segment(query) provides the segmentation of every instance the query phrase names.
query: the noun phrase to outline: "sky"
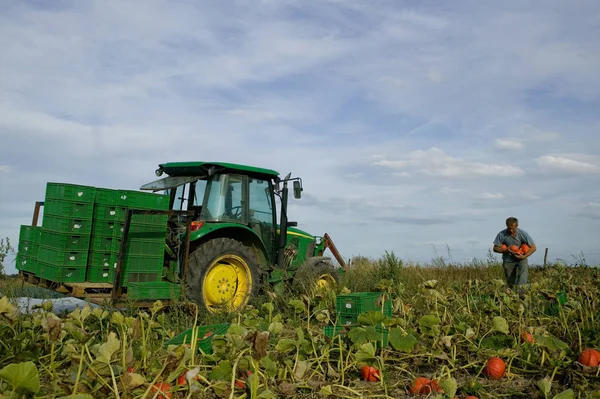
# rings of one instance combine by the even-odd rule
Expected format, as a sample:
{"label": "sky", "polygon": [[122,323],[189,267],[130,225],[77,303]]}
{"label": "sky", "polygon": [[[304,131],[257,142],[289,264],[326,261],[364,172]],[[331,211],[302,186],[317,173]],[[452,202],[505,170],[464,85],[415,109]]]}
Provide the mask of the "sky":
{"label": "sky", "polygon": [[485,2],[478,1],[306,0],[207,1],[161,0],[1,0],[0,7],[0,235],[17,244],[20,224],[30,224],[35,201],[42,201],[48,181],[133,190],[152,180],[158,164],[171,161],[221,161],[261,166],[303,178],[303,199],[291,201],[288,215],[302,229],[319,236],[327,231],[344,257],[365,256],[377,259],[387,251],[408,262],[430,263],[437,256],[456,263],[486,258],[494,239],[509,216],[517,217],[538,247],[529,264],[541,264],[547,247],[549,261],[600,263],[600,4],[595,0],[567,2],[557,0]]}

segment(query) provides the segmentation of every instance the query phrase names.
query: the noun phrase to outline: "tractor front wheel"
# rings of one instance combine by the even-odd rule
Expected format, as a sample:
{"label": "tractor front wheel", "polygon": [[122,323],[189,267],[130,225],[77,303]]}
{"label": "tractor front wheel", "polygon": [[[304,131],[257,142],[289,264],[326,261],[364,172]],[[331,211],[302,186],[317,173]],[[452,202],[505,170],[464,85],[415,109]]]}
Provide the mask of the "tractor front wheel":
{"label": "tractor front wheel", "polygon": [[298,292],[306,294],[311,294],[318,290],[334,290],[340,281],[340,275],[331,262],[330,258],[326,257],[314,257],[309,259],[298,268],[294,276],[292,284],[292,289]]}
{"label": "tractor front wheel", "polygon": [[258,263],[252,250],[236,240],[228,238],[215,238],[201,245],[191,254],[188,264],[187,283],[188,297],[199,305],[205,307],[209,312],[216,313],[222,311],[237,311],[247,304],[251,296],[257,294],[260,284],[260,277]]}

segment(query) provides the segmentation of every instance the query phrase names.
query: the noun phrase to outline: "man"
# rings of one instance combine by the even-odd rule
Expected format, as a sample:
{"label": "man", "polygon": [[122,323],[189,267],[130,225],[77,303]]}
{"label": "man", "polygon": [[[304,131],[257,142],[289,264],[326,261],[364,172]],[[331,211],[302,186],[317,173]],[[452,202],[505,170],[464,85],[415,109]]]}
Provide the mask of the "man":
{"label": "man", "polygon": [[[499,232],[494,242],[493,251],[502,254],[504,272],[509,287],[517,286],[527,284],[528,280],[528,262],[527,258],[533,254],[536,250],[536,246],[534,242],[527,232],[518,228],[518,220],[514,217],[509,217],[506,221],[507,228]],[[526,244],[531,248],[524,254],[516,253],[510,250],[511,245],[515,245],[520,248],[522,244]]]}

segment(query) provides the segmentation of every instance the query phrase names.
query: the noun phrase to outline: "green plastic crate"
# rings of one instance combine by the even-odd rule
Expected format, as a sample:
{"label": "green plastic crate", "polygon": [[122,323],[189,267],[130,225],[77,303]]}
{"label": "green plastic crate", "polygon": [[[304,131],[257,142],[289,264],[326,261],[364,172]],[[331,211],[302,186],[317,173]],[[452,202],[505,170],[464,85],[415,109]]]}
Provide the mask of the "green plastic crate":
{"label": "green plastic crate", "polygon": [[170,339],[164,343],[164,348],[166,348],[170,345],[178,345],[191,344],[192,337],[195,334],[197,341],[198,348],[206,354],[212,354],[212,340],[214,337],[226,334],[230,324],[226,323],[227,324],[219,324],[203,326],[199,326],[195,328],[190,328]]}
{"label": "green plastic crate", "polygon": [[94,210],[93,214],[94,220],[104,220],[113,221],[116,219],[117,209],[116,205],[106,205],[95,203]]}
{"label": "green plastic crate", "polygon": [[40,244],[47,247],[50,247],[67,251],[88,251],[90,244],[90,235],[84,235],[68,233],[60,233],[48,230],[42,229]]}
{"label": "green plastic crate", "polygon": [[111,284],[114,283],[115,273],[115,268],[98,268],[92,267],[94,268],[88,268],[86,276],[87,281],[95,283],[107,283]]}
{"label": "green plastic crate", "polygon": [[119,190],[117,201],[117,206],[122,207],[138,209],[145,209],[168,210],[170,203],[170,196],[161,194],[157,194],[139,191],[127,190]]}
{"label": "green plastic crate", "polygon": [[48,264],[63,267],[84,267],[87,265],[88,251],[68,251],[40,245],[38,253],[38,260]]}
{"label": "green plastic crate", "polygon": [[[137,213],[132,215],[131,223],[137,225],[165,226],[167,225],[168,215],[158,214],[141,214]],[[115,219],[120,222],[126,222],[126,213],[129,208],[123,207],[116,207],[115,210]]]}
{"label": "green plastic crate", "polygon": [[71,202],[64,200],[58,200],[50,199],[45,202],[44,207],[44,214],[61,217],[80,219],[92,219],[93,216],[94,204],[85,202]]}
{"label": "green plastic crate", "polygon": [[87,203],[94,202],[96,188],[89,186],[79,185],[64,183],[48,182],[46,186],[45,203],[52,199],[57,200],[71,201],[83,203]]}
{"label": "green plastic crate", "polygon": [[39,271],[38,276],[53,282],[62,283],[77,283],[86,281],[86,267],[63,267],[49,264],[39,261]]}
{"label": "green plastic crate", "polygon": [[36,257],[27,256],[19,252],[16,257],[16,269],[19,270],[28,272],[38,274],[39,270],[38,262]]}
{"label": "green plastic crate", "polygon": [[94,220],[92,228],[92,235],[97,236],[118,236],[122,233],[123,225],[114,220]]}
{"label": "green plastic crate", "polygon": [[112,252],[98,251],[90,251],[88,259],[88,268],[114,268],[117,261],[118,255]]}
{"label": "green plastic crate", "polygon": [[156,272],[125,272],[122,276],[121,281],[124,286],[128,286],[128,284],[133,283],[153,283],[160,282],[162,278],[162,273]]}
{"label": "green plastic crate", "polygon": [[180,294],[181,285],[168,282],[138,282],[129,284],[127,291],[127,297],[136,300],[152,300],[163,299],[178,298]]}
{"label": "green plastic crate", "polygon": [[[341,334],[343,337],[347,336],[348,332],[352,330],[352,327],[346,326],[337,325],[333,326],[329,325],[324,327],[324,335],[331,339]],[[375,328],[377,332],[382,334],[383,343],[383,347],[387,347],[388,343],[389,333],[388,329],[380,325]],[[382,343],[379,339],[377,342],[377,346],[380,347]]]}
{"label": "green plastic crate", "polygon": [[19,241],[24,241],[28,242],[39,243],[40,239],[41,231],[41,226],[20,225],[20,230]]}
{"label": "green plastic crate", "polygon": [[130,238],[127,242],[126,247],[126,255],[131,256],[138,256],[163,257],[165,250],[165,241],[152,241],[141,239],[134,239]]}
{"label": "green plastic crate", "polygon": [[33,258],[37,258],[39,247],[39,243],[37,242],[20,241],[18,247],[18,253],[19,253],[23,256],[31,257]]}
{"label": "green plastic crate", "polygon": [[164,255],[157,256],[135,255],[130,255],[125,257],[124,262],[124,269],[126,273],[136,272],[138,273],[142,272],[151,273],[158,273],[162,274],[162,270],[164,261]]}
{"label": "green plastic crate", "polygon": [[119,253],[120,251],[122,239],[113,236],[109,236],[93,235],[91,238],[90,250],[97,252],[108,252]]}
{"label": "green plastic crate", "polygon": [[96,189],[95,201],[94,201],[96,205],[112,206],[116,206],[119,195],[119,190],[114,189],[100,188]]}
{"label": "green plastic crate", "polygon": [[[360,293],[355,293],[336,296],[336,307],[338,314],[346,316],[356,316],[356,317],[362,313],[369,311],[382,311],[382,307],[377,302],[382,293],[378,292],[364,292]],[[391,301],[388,300],[384,302],[383,310],[383,314],[389,317],[392,317],[392,306]]]}
{"label": "green plastic crate", "polygon": [[44,230],[62,233],[72,233],[80,235],[88,235],[91,233],[92,225],[92,219],[86,219],[66,218],[45,214],[44,214],[42,226]]}

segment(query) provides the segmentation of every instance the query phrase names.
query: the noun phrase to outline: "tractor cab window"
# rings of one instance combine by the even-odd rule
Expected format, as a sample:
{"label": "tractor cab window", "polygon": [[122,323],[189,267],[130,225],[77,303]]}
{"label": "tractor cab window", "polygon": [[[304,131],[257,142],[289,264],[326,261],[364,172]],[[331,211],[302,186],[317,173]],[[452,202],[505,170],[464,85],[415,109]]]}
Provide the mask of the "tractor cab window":
{"label": "tractor cab window", "polygon": [[220,221],[243,222],[244,218],[243,205],[243,187],[244,177],[231,174],[221,174],[213,177],[208,182],[206,189],[208,192],[206,203],[202,210],[201,214],[204,220],[215,221]]}
{"label": "tractor cab window", "polygon": [[190,210],[195,209],[200,210],[202,205],[204,195],[207,183],[205,180],[199,180],[194,182],[181,185],[165,191],[166,194],[170,194],[171,190],[175,190],[175,196],[172,209],[177,210]]}
{"label": "tractor cab window", "polygon": [[269,181],[252,178],[249,182],[249,195],[250,221],[262,222],[270,226],[273,224],[273,211],[271,197],[271,193]]}

